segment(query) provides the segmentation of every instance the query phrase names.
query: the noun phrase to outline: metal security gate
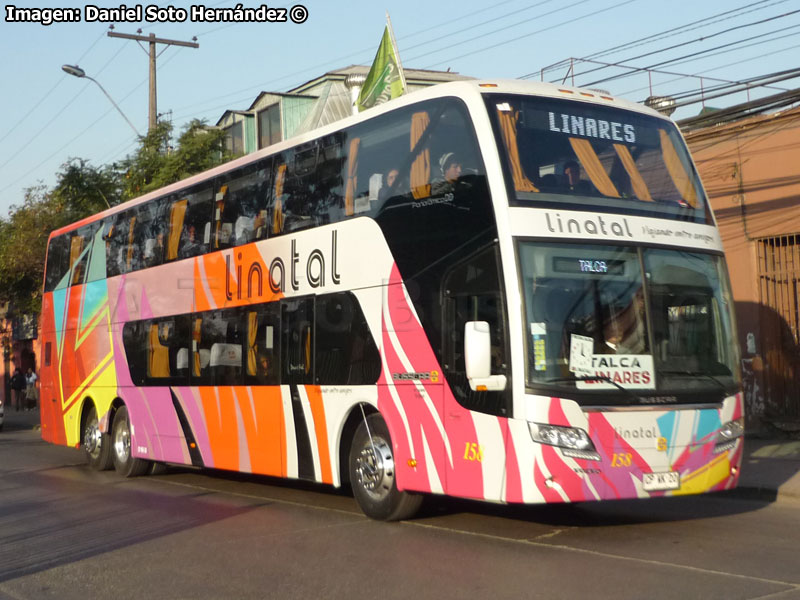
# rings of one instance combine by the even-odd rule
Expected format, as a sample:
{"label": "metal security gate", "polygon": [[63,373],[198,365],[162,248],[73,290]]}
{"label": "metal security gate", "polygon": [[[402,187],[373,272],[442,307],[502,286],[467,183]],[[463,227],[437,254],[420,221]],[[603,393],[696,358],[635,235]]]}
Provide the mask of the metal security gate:
{"label": "metal security gate", "polygon": [[800,295],[800,234],[791,234],[757,240],[760,305],[760,333],[764,365],[765,405],[765,416],[775,418],[800,419]]}

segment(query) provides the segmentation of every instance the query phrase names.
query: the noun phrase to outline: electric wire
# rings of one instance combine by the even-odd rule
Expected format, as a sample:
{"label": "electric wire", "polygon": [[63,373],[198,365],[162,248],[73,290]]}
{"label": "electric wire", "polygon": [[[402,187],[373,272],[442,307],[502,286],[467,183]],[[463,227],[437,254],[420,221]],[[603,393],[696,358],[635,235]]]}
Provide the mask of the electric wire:
{"label": "electric wire", "polygon": [[546,27],[529,33],[469,52],[425,67],[427,69],[443,64],[463,58],[521,40],[536,34],[555,29],[564,25],[570,24],[620,7],[631,3],[638,0],[626,0],[624,1],[602,9],[576,17],[570,20]]}
{"label": "electric wire", "polygon": [[[796,45],[776,50],[772,50],[766,53],[758,55],[741,60],[741,59],[688,75],[688,77],[698,77],[702,79],[705,74],[721,70],[735,65],[739,65],[775,55],[800,47],[800,45]],[[619,95],[624,97],[640,91],[647,90],[649,86],[646,86],[620,93]],[[656,84],[663,85],[676,82],[687,77],[687,75],[682,75],[679,77]]]}
{"label": "electric wire", "polygon": [[[594,59],[616,53],[623,50],[641,46],[672,37],[735,18],[739,18],[747,14],[768,8],[785,2],[788,0],[779,0],[765,6],[751,7],[765,3],[771,0],[759,0],[759,1],[734,9],[720,13],[674,28],[607,49],[598,51],[583,58]],[[562,61],[551,66],[543,68],[541,74],[546,73],[564,66],[567,61]],[[526,79],[539,73],[533,72],[519,78]],[[623,59],[618,62],[634,60],[640,57],[634,57],[630,59]],[[748,8],[752,9],[733,15]],[[716,34],[699,39],[706,39]],[[662,49],[655,52],[666,51]],[[582,74],[585,74],[593,71],[588,71]]]}
{"label": "electric wire", "polygon": [[[20,118],[16,122],[0,139],[0,144],[21,125],[25,122],[28,117],[35,112],[44,101],[52,95],[65,79],[66,73],[64,73],[62,77],[60,77],[52,88],[47,92],[29,109],[27,113]],[[92,50],[103,37],[102,33],[78,59],[78,63]]]}
{"label": "electric wire", "polygon": [[[457,42],[426,52],[423,54],[411,57],[408,61],[409,62],[448,50],[454,47],[473,42],[491,35],[504,32],[509,29],[523,25],[530,22],[538,20],[556,13],[561,12],[588,2],[593,0],[578,0],[578,1],[515,23]],[[501,44],[509,43],[514,40],[507,40]],[[427,69],[431,67],[423,67]]]}
{"label": "electric wire", "polygon": [[[74,103],[86,90],[90,84],[88,80],[82,89],[69,101],[36,133],[28,138],[26,142],[20,147],[15,148],[11,156],[4,162],[0,166],[0,171],[11,162],[18,157],[40,136],[45,132],[49,130],[51,124],[56,121],[66,109]],[[100,72],[113,62],[123,49],[122,46],[119,51],[110,58],[100,70]],[[69,77],[65,72],[64,77]]]}
{"label": "electric wire", "polygon": [[[628,58],[619,62],[628,62],[681,47],[691,44],[706,41],[711,38],[745,28],[759,25],[796,14],[800,13],[800,9],[751,23],[737,26],[712,34],[655,51]],[[755,39],[769,35],[795,27],[796,25],[729,43],[710,49],[699,51],[695,53],[649,65],[646,69],[658,67],[678,61],[688,57],[703,54],[715,50]],[[619,78],[619,76],[610,76],[584,85],[589,86],[595,85]],[[598,69],[594,69],[582,73],[576,74],[575,77],[580,77]]]}
{"label": "electric wire", "polygon": [[[478,11],[474,11],[468,15],[463,15],[457,18],[450,20],[445,23],[439,24],[434,25],[423,30],[417,31],[412,34],[404,36],[397,39],[407,39],[421,34],[436,29],[442,25],[448,24],[452,24],[453,22],[458,21],[469,18],[479,13],[483,12],[487,10],[493,10],[496,6],[500,6],[502,4],[506,4],[509,2],[502,2],[493,6],[482,9]],[[455,60],[490,49],[507,44],[532,35],[558,27],[567,23],[563,23],[548,27],[544,29],[534,32],[515,38],[511,40],[506,40],[500,43],[484,48],[469,52],[457,57],[449,59],[451,61]],[[572,19],[568,23],[572,23],[583,18],[589,17],[599,13],[607,11],[629,3],[636,0],[628,0],[616,5],[605,8],[590,14],[591,15],[586,15]],[[501,29],[486,33],[480,36],[473,38],[467,41],[473,41],[506,30],[511,27],[518,25],[516,24],[510,26],[502,28]],[[752,3],[751,5],[747,5],[738,9],[735,9],[722,14],[733,13],[731,12],[740,11],[749,6],[761,5],[767,2],[769,0],[763,0],[760,2]],[[239,92],[233,92],[224,96],[219,97],[219,99],[228,97],[254,89],[254,87],[260,87],[265,84],[259,84],[259,86],[255,86],[244,89]],[[163,61],[163,65],[159,66],[164,66],[170,62],[173,59],[175,55],[173,55],[167,60]],[[280,78],[280,80],[285,80],[291,77],[296,76],[297,72],[285,77]],[[216,29],[205,32],[200,35],[207,35],[221,28],[216,28]],[[426,56],[429,54],[434,54],[439,52],[444,49],[439,49],[432,52],[421,56]],[[411,47],[416,48],[430,42],[424,42]],[[487,22],[490,23],[498,20],[504,17],[498,17]],[[606,54],[594,53],[594,54],[589,56],[601,56]],[[513,14],[527,9],[523,8],[518,11],[514,11],[514,13],[507,13],[509,14]],[[606,51],[599,51],[609,53],[614,49],[609,49]],[[209,108],[206,112],[210,112],[216,108]],[[478,26],[472,26],[465,29],[473,29]],[[446,34],[448,37],[456,34],[455,33]],[[468,42],[461,42],[453,45],[459,45]],[[365,52],[370,49],[363,50],[358,52]],[[313,67],[308,69],[309,71],[317,67]],[[355,54],[347,55],[352,57]],[[416,60],[416,57],[411,59],[412,60]],[[221,4],[225,2],[220,2],[217,4]],[[583,2],[579,2],[575,4],[580,4]],[[190,108],[189,106],[182,108]],[[453,47],[452,45],[447,48]],[[782,2],[787,0],[781,0]],[[543,2],[539,4],[545,4]],[[733,16],[728,18],[734,18]],[[324,64],[330,64],[329,62]],[[94,43],[96,44],[99,40]],[[438,64],[443,64],[441,63],[435,63]],[[587,1],[589,0],[582,0]]]}

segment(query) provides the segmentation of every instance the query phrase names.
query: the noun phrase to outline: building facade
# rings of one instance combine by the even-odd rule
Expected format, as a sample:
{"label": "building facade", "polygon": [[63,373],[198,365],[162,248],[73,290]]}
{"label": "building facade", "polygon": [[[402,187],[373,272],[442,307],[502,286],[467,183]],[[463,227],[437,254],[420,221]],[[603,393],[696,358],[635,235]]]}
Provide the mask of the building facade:
{"label": "building facade", "polygon": [[800,107],[738,119],[684,131],[717,219],[726,253],[738,318],[740,346],[742,350],[747,409],[752,417],[792,430],[800,428]]}
{"label": "building facade", "polygon": [[[365,78],[371,67],[358,65],[353,65],[345,68],[328,72],[284,93],[270,92],[261,92],[247,110],[226,110],[215,125],[227,131],[226,146],[235,155],[247,154],[281,141],[342,119],[353,114],[354,97],[352,84],[358,77]],[[471,78],[456,73],[410,69],[404,69],[408,93],[440,83]]]}

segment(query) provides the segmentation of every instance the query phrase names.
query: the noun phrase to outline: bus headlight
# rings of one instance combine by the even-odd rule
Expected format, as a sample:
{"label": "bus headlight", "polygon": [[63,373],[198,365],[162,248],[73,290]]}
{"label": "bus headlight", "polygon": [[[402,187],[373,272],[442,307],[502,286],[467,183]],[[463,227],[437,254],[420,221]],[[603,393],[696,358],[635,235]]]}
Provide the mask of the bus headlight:
{"label": "bus headlight", "polygon": [[714,453],[720,453],[728,450],[734,447],[738,438],[742,437],[744,433],[744,419],[740,418],[724,424],[720,429],[715,442]]}
{"label": "bus headlight", "polygon": [[579,428],[541,424],[529,422],[529,430],[533,441],[544,444],[559,447],[565,456],[582,459],[600,461],[601,459],[592,441],[584,430]]}

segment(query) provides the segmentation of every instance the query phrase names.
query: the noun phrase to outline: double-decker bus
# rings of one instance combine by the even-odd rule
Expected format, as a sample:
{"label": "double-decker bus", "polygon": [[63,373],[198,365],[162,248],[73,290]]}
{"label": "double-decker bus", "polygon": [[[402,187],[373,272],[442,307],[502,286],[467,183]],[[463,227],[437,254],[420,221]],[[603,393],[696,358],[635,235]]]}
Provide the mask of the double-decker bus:
{"label": "double-decker bus", "polygon": [[719,233],[694,166],[675,124],[648,108],[597,92],[520,81],[458,82],[434,86],[182,181],[52,233],[47,258],[42,317],[41,414],[44,439],[83,449],[93,469],[115,468],[123,477],[143,474],[160,462],[350,485],[361,510],[374,519],[411,517],[426,493],[505,503],[572,502],[701,493],[735,487],[742,455],[743,409],[733,305]]}

